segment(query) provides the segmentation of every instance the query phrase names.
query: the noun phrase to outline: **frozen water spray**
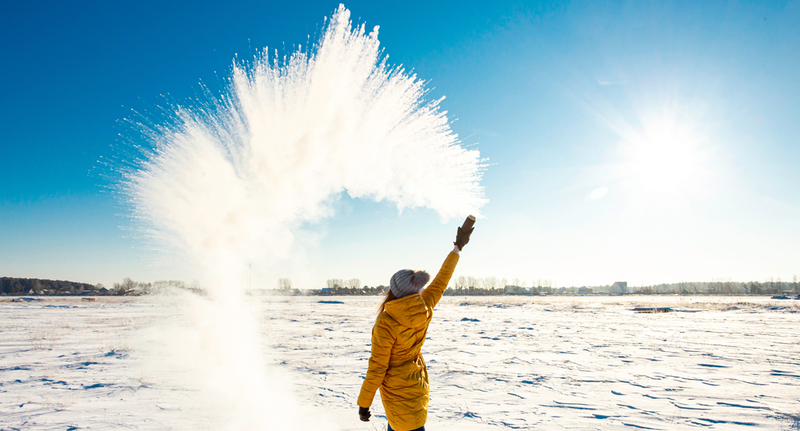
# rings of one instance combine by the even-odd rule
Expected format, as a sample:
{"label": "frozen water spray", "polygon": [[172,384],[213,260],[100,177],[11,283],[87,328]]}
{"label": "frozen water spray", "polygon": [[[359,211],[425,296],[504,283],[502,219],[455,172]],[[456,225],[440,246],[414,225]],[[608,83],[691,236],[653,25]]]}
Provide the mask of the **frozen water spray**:
{"label": "frozen water spray", "polygon": [[485,202],[480,182],[483,167],[478,151],[462,148],[438,100],[428,101],[423,81],[403,69],[389,66],[379,46],[377,26],[367,34],[364,25],[352,26],[349,10],[340,5],[326,26],[319,41],[309,49],[300,49],[285,57],[271,56],[266,49],[250,63],[235,62],[226,91],[194,107],[175,106],[170,124],[142,128],[151,149],[126,176],[123,186],[137,219],[161,248],[184,257],[206,272],[201,275],[212,299],[193,311],[199,326],[191,338],[196,340],[183,355],[194,357],[192,365],[222,402],[236,407],[245,418],[234,427],[265,429],[277,424],[265,406],[275,403],[274,385],[266,371],[255,319],[243,300],[247,265],[254,262],[268,266],[287,257],[299,227],[332,215],[331,200],[344,191],[354,198],[393,202],[398,208],[425,207],[435,210],[444,220],[476,213]]}

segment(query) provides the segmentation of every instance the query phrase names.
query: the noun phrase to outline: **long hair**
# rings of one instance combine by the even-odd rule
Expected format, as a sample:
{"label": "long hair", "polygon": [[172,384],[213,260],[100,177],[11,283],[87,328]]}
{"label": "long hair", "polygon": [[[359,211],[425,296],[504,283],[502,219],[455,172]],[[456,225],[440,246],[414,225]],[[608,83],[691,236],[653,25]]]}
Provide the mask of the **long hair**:
{"label": "long hair", "polygon": [[[394,295],[391,289],[388,289],[381,303],[378,308],[377,316],[379,317],[381,313],[385,312],[385,307],[387,303],[398,298]],[[376,320],[377,322],[377,317]]]}

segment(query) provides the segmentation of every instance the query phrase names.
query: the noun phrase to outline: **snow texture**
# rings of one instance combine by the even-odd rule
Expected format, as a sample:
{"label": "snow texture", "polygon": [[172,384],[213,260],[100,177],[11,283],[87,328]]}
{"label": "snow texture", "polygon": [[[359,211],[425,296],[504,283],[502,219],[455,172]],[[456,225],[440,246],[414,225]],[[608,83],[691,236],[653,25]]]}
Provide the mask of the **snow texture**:
{"label": "snow texture", "polygon": [[[431,374],[432,392],[428,430],[545,429],[800,429],[800,347],[797,342],[800,307],[797,302],[745,297],[663,297],[463,298],[445,297],[436,310],[423,351]],[[153,430],[182,429],[219,429],[230,419],[212,397],[186,385],[178,363],[154,366],[159,343],[170,343],[154,335],[159,327],[175,317],[176,297],[102,298],[90,303],[79,298],[55,298],[26,302],[0,301],[0,429],[130,429]],[[250,297],[250,304],[257,309],[269,376],[290,381],[286,396],[300,404],[309,423],[298,423],[291,429],[316,429],[318,423],[337,430],[385,430],[385,418],[378,396],[372,408],[374,420],[367,424],[358,421],[355,402],[367,365],[371,329],[378,297]],[[670,307],[675,312],[646,314],[633,312],[635,307]]]}

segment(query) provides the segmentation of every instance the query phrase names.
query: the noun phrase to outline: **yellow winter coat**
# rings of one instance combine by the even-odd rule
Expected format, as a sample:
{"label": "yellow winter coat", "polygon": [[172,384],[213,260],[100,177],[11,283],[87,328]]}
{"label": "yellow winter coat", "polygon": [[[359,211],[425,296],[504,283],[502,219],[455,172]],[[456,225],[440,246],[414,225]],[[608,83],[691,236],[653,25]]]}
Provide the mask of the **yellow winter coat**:
{"label": "yellow winter coat", "polygon": [[377,389],[380,388],[382,400],[389,423],[395,431],[405,431],[417,429],[426,423],[430,389],[427,369],[421,351],[432,316],[432,311],[442,296],[456,267],[459,257],[458,253],[450,252],[437,275],[428,287],[420,293],[408,296],[388,302],[374,325],[372,333],[372,350],[367,373],[357,402],[360,407],[370,407]]}

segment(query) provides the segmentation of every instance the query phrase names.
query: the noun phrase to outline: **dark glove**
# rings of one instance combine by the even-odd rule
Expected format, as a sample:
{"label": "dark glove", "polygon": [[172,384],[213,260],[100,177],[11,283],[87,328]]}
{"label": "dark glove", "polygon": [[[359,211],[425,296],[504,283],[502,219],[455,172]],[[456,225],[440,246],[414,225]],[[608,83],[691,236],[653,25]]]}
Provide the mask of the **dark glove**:
{"label": "dark glove", "polygon": [[360,420],[364,422],[368,422],[370,420],[371,414],[368,408],[363,407],[359,407],[359,414]]}
{"label": "dark glove", "polygon": [[470,226],[467,230],[463,226],[458,228],[457,233],[456,241],[454,243],[458,248],[459,250],[463,250],[463,247],[469,242],[470,236],[475,228]]}

